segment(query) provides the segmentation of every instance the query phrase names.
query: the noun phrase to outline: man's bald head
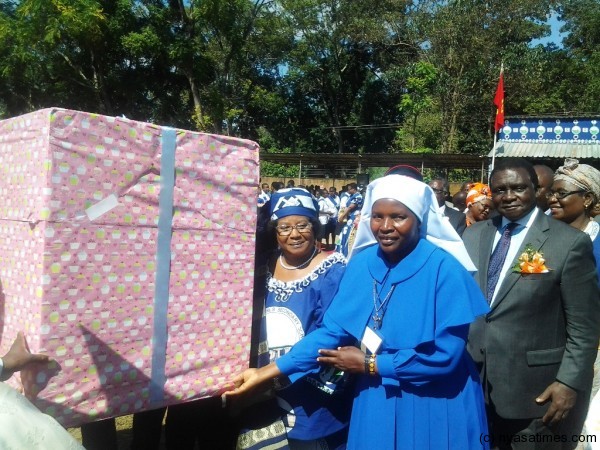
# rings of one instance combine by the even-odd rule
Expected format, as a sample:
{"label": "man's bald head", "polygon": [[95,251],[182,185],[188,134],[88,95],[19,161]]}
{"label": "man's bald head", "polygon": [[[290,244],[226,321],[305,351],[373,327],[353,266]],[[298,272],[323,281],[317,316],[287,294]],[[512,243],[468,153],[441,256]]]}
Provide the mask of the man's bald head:
{"label": "man's bald head", "polygon": [[462,190],[460,190],[453,196],[452,201],[454,205],[459,211],[463,212],[466,208],[466,204],[467,192]]}
{"label": "man's bald head", "polygon": [[548,201],[546,195],[550,190],[553,183],[554,171],[549,167],[545,165],[535,165],[533,166],[538,178],[539,185],[537,190],[536,195],[537,206],[545,212],[548,208]]}

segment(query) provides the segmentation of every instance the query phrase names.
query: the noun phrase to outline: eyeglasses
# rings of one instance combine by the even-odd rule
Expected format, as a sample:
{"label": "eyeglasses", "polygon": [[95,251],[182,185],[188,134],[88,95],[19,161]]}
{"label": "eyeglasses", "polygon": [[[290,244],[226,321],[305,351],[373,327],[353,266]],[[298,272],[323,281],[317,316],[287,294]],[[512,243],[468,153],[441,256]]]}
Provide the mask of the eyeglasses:
{"label": "eyeglasses", "polygon": [[545,195],[548,200],[554,197],[558,200],[562,200],[568,196],[575,194],[586,192],[585,190],[576,190],[574,191],[550,192],[546,193],[546,195]]}
{"label": "eyeglasses", "polygon": [[490,205],[479,202],[473,202],[473,205],[477,205],[483,210],[491,210],[491,209]]}
{"label": "eyeglasses", "polygon": [[287,236],[291,234],[294,229],[295,229],[302,234],[311,232],[312,228],[312,224],[309,222],[304,223],[300,223],[293,226],[284,224],[278,225],[275,228],[277,232],[280,236]]}
{"label": "eyeglasses", "polygon": [[447,191],[433,188],[431,188],[435,194],[443,194],[445,195],[449,193]]}

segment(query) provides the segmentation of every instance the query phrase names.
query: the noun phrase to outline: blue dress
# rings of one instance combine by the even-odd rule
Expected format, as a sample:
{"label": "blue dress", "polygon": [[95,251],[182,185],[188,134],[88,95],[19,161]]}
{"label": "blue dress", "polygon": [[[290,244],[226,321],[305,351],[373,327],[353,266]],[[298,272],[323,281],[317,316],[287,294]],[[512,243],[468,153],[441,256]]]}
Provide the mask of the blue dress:
{"label": "blue dress", "polygon": [[358,191],[349,197],[346,204],[346,208],[352,205],[357,205],[348,216],[346,221],[340,233],[339,243],[336,243],[336,251],[341,253],[346,257],[350,254],[349,241],[350,234],[354,226],[354,222],[361,210],[363,203],[363,197]]}
{"label": "blue dress", "polygon": [[301,374],[316,369],[317,349],[351,345],[356,339],[361,340],[367,325],[373,325],[373,284],[382,292],[381,298],[395,285],[378,333],[383,338],[377,353],[378,376],[358,375],[347,448],[463,450],[489,448],[488,444],[480,441],[487,429],[484,401],[478,373],[465,348],[469,325],[476,317],[490,311],[487,303],[471,275],[449,254],[422,238],[413,251],[394,267],[388,266],[377,245],[365,249],[350,261],[337,294],[324,318],[323,326],[298,343],[291,351],[276,361],[277,367],[293,381]]}
{"label": "blue dress", "polygon": [[[288,352],[295,343],[321,326],[323,317],[337,290],[345,268],[345,258],[340,253],[333,253],[320,263],[312,272],[302,279],[284,283],[267,275],[266,316],[266,333],[271,363]],[[346,435],[352,404],[353,391],[348,383],[348,376],[332,368],[324,367],[319,371],[305,376],[300,380],[277,392],[277,403],[282,408],[282,412],[287,411],[284,415],[288,439],[312,440],[334,435],[337,441],[329,443],[329,448],[345,448]]]}

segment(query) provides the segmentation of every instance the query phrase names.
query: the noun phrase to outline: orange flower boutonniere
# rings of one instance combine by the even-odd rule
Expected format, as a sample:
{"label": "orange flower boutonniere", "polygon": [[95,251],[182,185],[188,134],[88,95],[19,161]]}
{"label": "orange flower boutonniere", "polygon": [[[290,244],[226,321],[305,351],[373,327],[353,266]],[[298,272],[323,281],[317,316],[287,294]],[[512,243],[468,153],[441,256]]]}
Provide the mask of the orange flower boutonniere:
{"label": "orange flower boutonniere", "polygon": [[545,260],[542,253],[533,249],[532,245],[527,244],[523,253],[519,256],[517,264],[513,267],[513,272],[517,272],[525,274],[529,274],[548,273],[550,269],[545,264]]}

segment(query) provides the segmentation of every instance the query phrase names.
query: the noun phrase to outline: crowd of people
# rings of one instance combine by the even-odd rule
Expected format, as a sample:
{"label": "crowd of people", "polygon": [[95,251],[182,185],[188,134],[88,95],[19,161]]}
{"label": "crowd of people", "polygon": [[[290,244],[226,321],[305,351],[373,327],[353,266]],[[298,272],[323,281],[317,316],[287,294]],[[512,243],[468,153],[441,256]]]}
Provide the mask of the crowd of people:
{"label": "crowd of people", "polygon": [[[355,183],[340,186],[340,191],[334,186],[328,187],[311,185],[305,186],[300,184],[297,188],[305,190],[318,201],[318,220],[322,225],[316,238],[316,245],[320,250],[327,251],[334,250],[348,257],[353,246],[362,209],[366,186]],[[428,183],[435,194],[440,211],[450,222],[460,236],[466,228],[477,221],[486,220],[494,209],[490,193],[489,186],[481,183],[467,182],[463,183],[459,191],[451,198],[448,180],[442,177],[436,177]],[[283,182],[276,181],[270,184],[262,182],[257,199],[257,205],[259,209],[259,214],[264,213],[267,218],[268,206],[271,196],[285,187]],[[423,181],[422,174],[416,169],[410,166],[400,165],[387,170],[386,175],[397,174],[407,176],[418,181]],[[289,180],[285,188],[295,188],[294,180]]]}
{"label": "crowd of people", "polygon": [[[364,188],[352,182],[341,189],[264,183],[259,192],[251,367],[232,378],[232,389],[208,407],[170,408],[167,412],[182,421],[203,413],[222,423],[214,429],[222,438],[210,448],[371,449],[573,449],[584,440],[589,449],[600,444],[596,431],[600,428],[600,359],[598,353],[600,330],[600,170],[570,159],[555,171],[545,165],[534,166],[524,159],[498,158],[486,184],[467,181],[451,197],[448,180],[438,176],[425,183],[421,172],[409,166],[396,166]],[[3,365],[17,367],[9,354]]]}
{"label": "crowd of people", "polygon": [[[600,170],[568,159],[557,171],[519,159],[502,158],[491,173],[488,185],[466,181],[451,198],[447,180],[437,176],[426,185],[417,169],[395,168],[368,186],[352,220],[355,236],[339,247],[349,263],[319,327],[284,352],[237,376],[228,398],[241,398],[276,379],[294,385],[325,366],[339,370],[353,378],[354,399],[349,422],[347,448],[548,449],[573,449],[584,439],[592,447],[598,418],[594,417],[594,405],[600,410],[600,397],[589,407],[599,385],[597,354],[600,333],[599,238]],[[308,438],[299,448],[323,448]],[[296,194],[293,189],[280,194],[289,200]],[[293,426],[287,425],[285,431],[292,434]]]}

